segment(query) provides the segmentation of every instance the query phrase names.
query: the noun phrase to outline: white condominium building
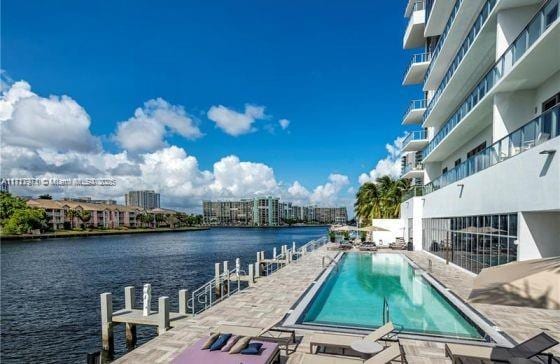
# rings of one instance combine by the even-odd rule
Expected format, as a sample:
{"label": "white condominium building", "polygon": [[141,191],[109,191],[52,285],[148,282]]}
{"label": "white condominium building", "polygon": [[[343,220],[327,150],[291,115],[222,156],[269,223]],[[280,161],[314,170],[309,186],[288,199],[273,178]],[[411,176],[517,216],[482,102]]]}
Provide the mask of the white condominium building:
{"label": "white condominium building", "polygon": [[405,12],[408,22],[403,41],[404,49],[418,49],[405,73],[403,85],[422,84],[424,93],[411,103],[402,121],[403,125],[418,125],[404,141],[402,178],[412,178],[415,186],[403,200],[400,216],[405,220],[405,233],[415,250],[424,250],[477,274],[483,268],[515,261],[560,255],[560,110],[560,39],[559,0],[409,0]]}

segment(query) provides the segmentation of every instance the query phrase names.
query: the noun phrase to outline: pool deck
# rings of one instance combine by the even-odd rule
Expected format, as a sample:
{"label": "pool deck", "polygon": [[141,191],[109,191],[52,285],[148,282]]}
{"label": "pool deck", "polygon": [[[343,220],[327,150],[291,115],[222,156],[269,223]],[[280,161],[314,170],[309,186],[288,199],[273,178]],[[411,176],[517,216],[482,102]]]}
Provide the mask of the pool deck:
{"label": "pool deck", "polygon": [[[322,258],[326,255],[333,257],[338,254],[323,247],[267,277],[260,278],[254,286],[245,289],[195,317],[190,317],[176,322],[176,327],[139,347],[114,362],[116,363],[168,363],[184,349],[222,324],[265,326],[281,320],[310,285],[322,272]],[[560,311],[493,305],[473,304],[472,306],[517,341],[521,341],[543,330],[560,340]],[[403,252],[420,267],[427,269],[428,259],[432,260],[432,275],[464,300],[469,295],[474,277],[461,269],[445,263],[424,252]],[[405,339],[400,339],[406,354],[406,358],[409,363],[451,363],[444,355],[444,344],[440,342]],[[302,353],[309,351],[309,338],[314,331],[306,330],[297,330],[296,335],[301,342],[291,347],[293,351],[288,357],[282,356],[282,363],[299,363]],[[551,351],[560,356],[560,348]]]}

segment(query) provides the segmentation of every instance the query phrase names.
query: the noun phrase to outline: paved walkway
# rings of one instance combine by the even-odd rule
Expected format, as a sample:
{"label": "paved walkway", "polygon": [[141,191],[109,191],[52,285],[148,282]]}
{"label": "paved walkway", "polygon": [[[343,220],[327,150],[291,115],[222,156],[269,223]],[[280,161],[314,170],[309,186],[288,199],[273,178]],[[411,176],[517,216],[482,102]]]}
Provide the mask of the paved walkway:
{"label": "paved walkway", "polygon": [[[289,265],[267,277],[260,278],[254,286],[246,289],[193,318],[182,320],[179,326],[141,346],[116,361],[118,363],[167,363],[180,352],[221,324],[253,325],[264,326],[280,321],[305,290],[322,272],[321,262],[324,255],[335,256],[336,252],[328,252],[324,247],[308,255],[298,262]],[[521,341],[538,332],[545,330],[560,339],[560,311],[533,309],[505,306],[473,304],[475,308],[517,341]],[[472,286],[473,276],[460,269],[445,263],[424,252],[404,252],[421,267],[427,269],[428,259],[432,260],[432,275],[462,298],[466,300]],[[401,339],[408,363],[451,363],[444,355],[444,344],[439,342]],[[288,358],[282,357],[282,362],[299,363],[302,353],[308,351],[311,331],[297,330],[297,336],[301,338],[301,342],[292,348],[295,352],[291,353]],[[556,349],[556,354],[560,355],[560,349]]]}

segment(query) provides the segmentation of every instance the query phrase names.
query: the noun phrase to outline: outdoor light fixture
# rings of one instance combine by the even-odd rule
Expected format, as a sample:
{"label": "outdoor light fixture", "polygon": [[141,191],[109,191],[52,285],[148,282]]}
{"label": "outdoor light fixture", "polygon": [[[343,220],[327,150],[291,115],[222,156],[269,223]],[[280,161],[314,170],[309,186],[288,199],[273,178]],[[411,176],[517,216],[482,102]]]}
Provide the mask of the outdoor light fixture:
{"label": "outdoor light fixture", "polygon": [[458,187],[464,187],[464,184],[457,184]]}
{"label": "outdoor light fixture", "polygon": [[538,154],[543,154],[543,155],[547,154],[548,155],[556,153],[556,150],[544,150],[542,151]]}

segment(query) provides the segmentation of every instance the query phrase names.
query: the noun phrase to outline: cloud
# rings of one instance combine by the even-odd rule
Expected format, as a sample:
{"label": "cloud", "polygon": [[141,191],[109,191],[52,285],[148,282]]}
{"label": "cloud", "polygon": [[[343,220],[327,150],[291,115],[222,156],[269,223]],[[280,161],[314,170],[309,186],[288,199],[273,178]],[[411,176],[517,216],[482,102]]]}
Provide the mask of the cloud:
{"label": "cloud", "polygon": [[280,126],[283,130],[285,130],[289,127],[290,123],[291,122],[287,119],[280,119],[278,122]]}
{"label": "cloud", "polygon": [[241,113],[223,106],[224,105],[213,106],[207,111],[207,118],[216,123],[216,125],[226,133],[233,136],[237,136],[255,131],[257,129],[252,126],[257,120],[261,120],[266,118],[264,106],[259,106],[247,104],[245,106],[245,111]]}
{"label": "cloud", "polygon": [[328,178],[328,182],[323,185],[317,186],[313,191],[310,197],[310,201],[315,204],[321,204],[325,205],[332,206],[336,205],[337,198],[340,192],[343,188],[349,184],[349,179],[347,176],[339,174],[330,174]]}
{"label": "cloud", "polygon": [[388,175],[394,178],[399,178],[401,174],[401,161],[403,142],[406,136],[396,137],[392,144],[386,144],[387,156],[377,162],[376,167],[368,173],[362,173],[359,177],[359,183],[363,184],[367,182],[372,182],[381,176]]}
{"label": "cloud", "polygon": [[134,116],[125,121],[118,123],[117,130],[114,138],[122,148],[134,152],[141,152],[152,151],[166,146],[165,138],[167,135],[176,134],[192,140],[202,137],[203,135],[192,117],[188,115],[183,107],[178,105],[173,105],[161,98],[147,100],[141,108],[137,108],[134,113]]}
{"label": "cloud", "polygon": [[265,164],[250,162],[241,162],[237,156],[230,155],[215,163],[213,167],[214,182],[209,187],[214,195],[228,197],[243,197],[252,195],[279,194],[279,187],[274,175],[273,169]]}
{"label": "cloud", "polygon": [[99,139],[90,133],[90,117],[78,103],[68,96],[59,96],[41,97],[31,91],[31,87],[26,81],[17,81],[3,91],[0,101],[0,126],[3,143],[13,146],[22,146],[36,148],[55,148],[65,151],[94,152],[99,151],[101,147]]}
{"label": "cloud", "polygon": [[[196,138],[201,133],[182,107],[172,105],[161,99],[149,100],[126,121],[118,124],[115,138],[119,137],[124,149],[114,152],[103,149],[98,137],[90,132],[90,118],[84,109],[68,96],[52,96],[45,98],[33,93],[28,83],[21,81],[12,84],[3,91],[0,101],[0,120],[2,131],[2,144],[0,150],[3,177],[65,178],[110,177],[115,178],[116,186],[81,187],[77,186],[65,187],[54,186],[42,187],[11,187],[11,191],[23,195],[36,195],[49,192],[56,198],[67,196],[90,196],[102,199],[116,199],[122,203],[124,193],[133,189],[154,189],[162,194],[162,206],[200,212],[202,199],[240,198],[262,195],[273,195],[302,204],[337,205],[347,204],[344,186],[348,184],[348,177],[338,174],[331,174],[325,184],[309,189],[296,181],[287,185],[277,180],[274,169],[266,164],[253,161],[244,161],[234,155],[225,156],[217,161],[208,169],[201,168],[196,157],[190,154],[183,148],[165,143],[165,136],[171,133]],[[245,113],[254,119],[265,118],[264,107],[247,106]],[[144,144],[130,141],[118,134],[128,130],[138,136]],[[143,129],[147,126],[154,127],[157,131],[152,135]]]}

